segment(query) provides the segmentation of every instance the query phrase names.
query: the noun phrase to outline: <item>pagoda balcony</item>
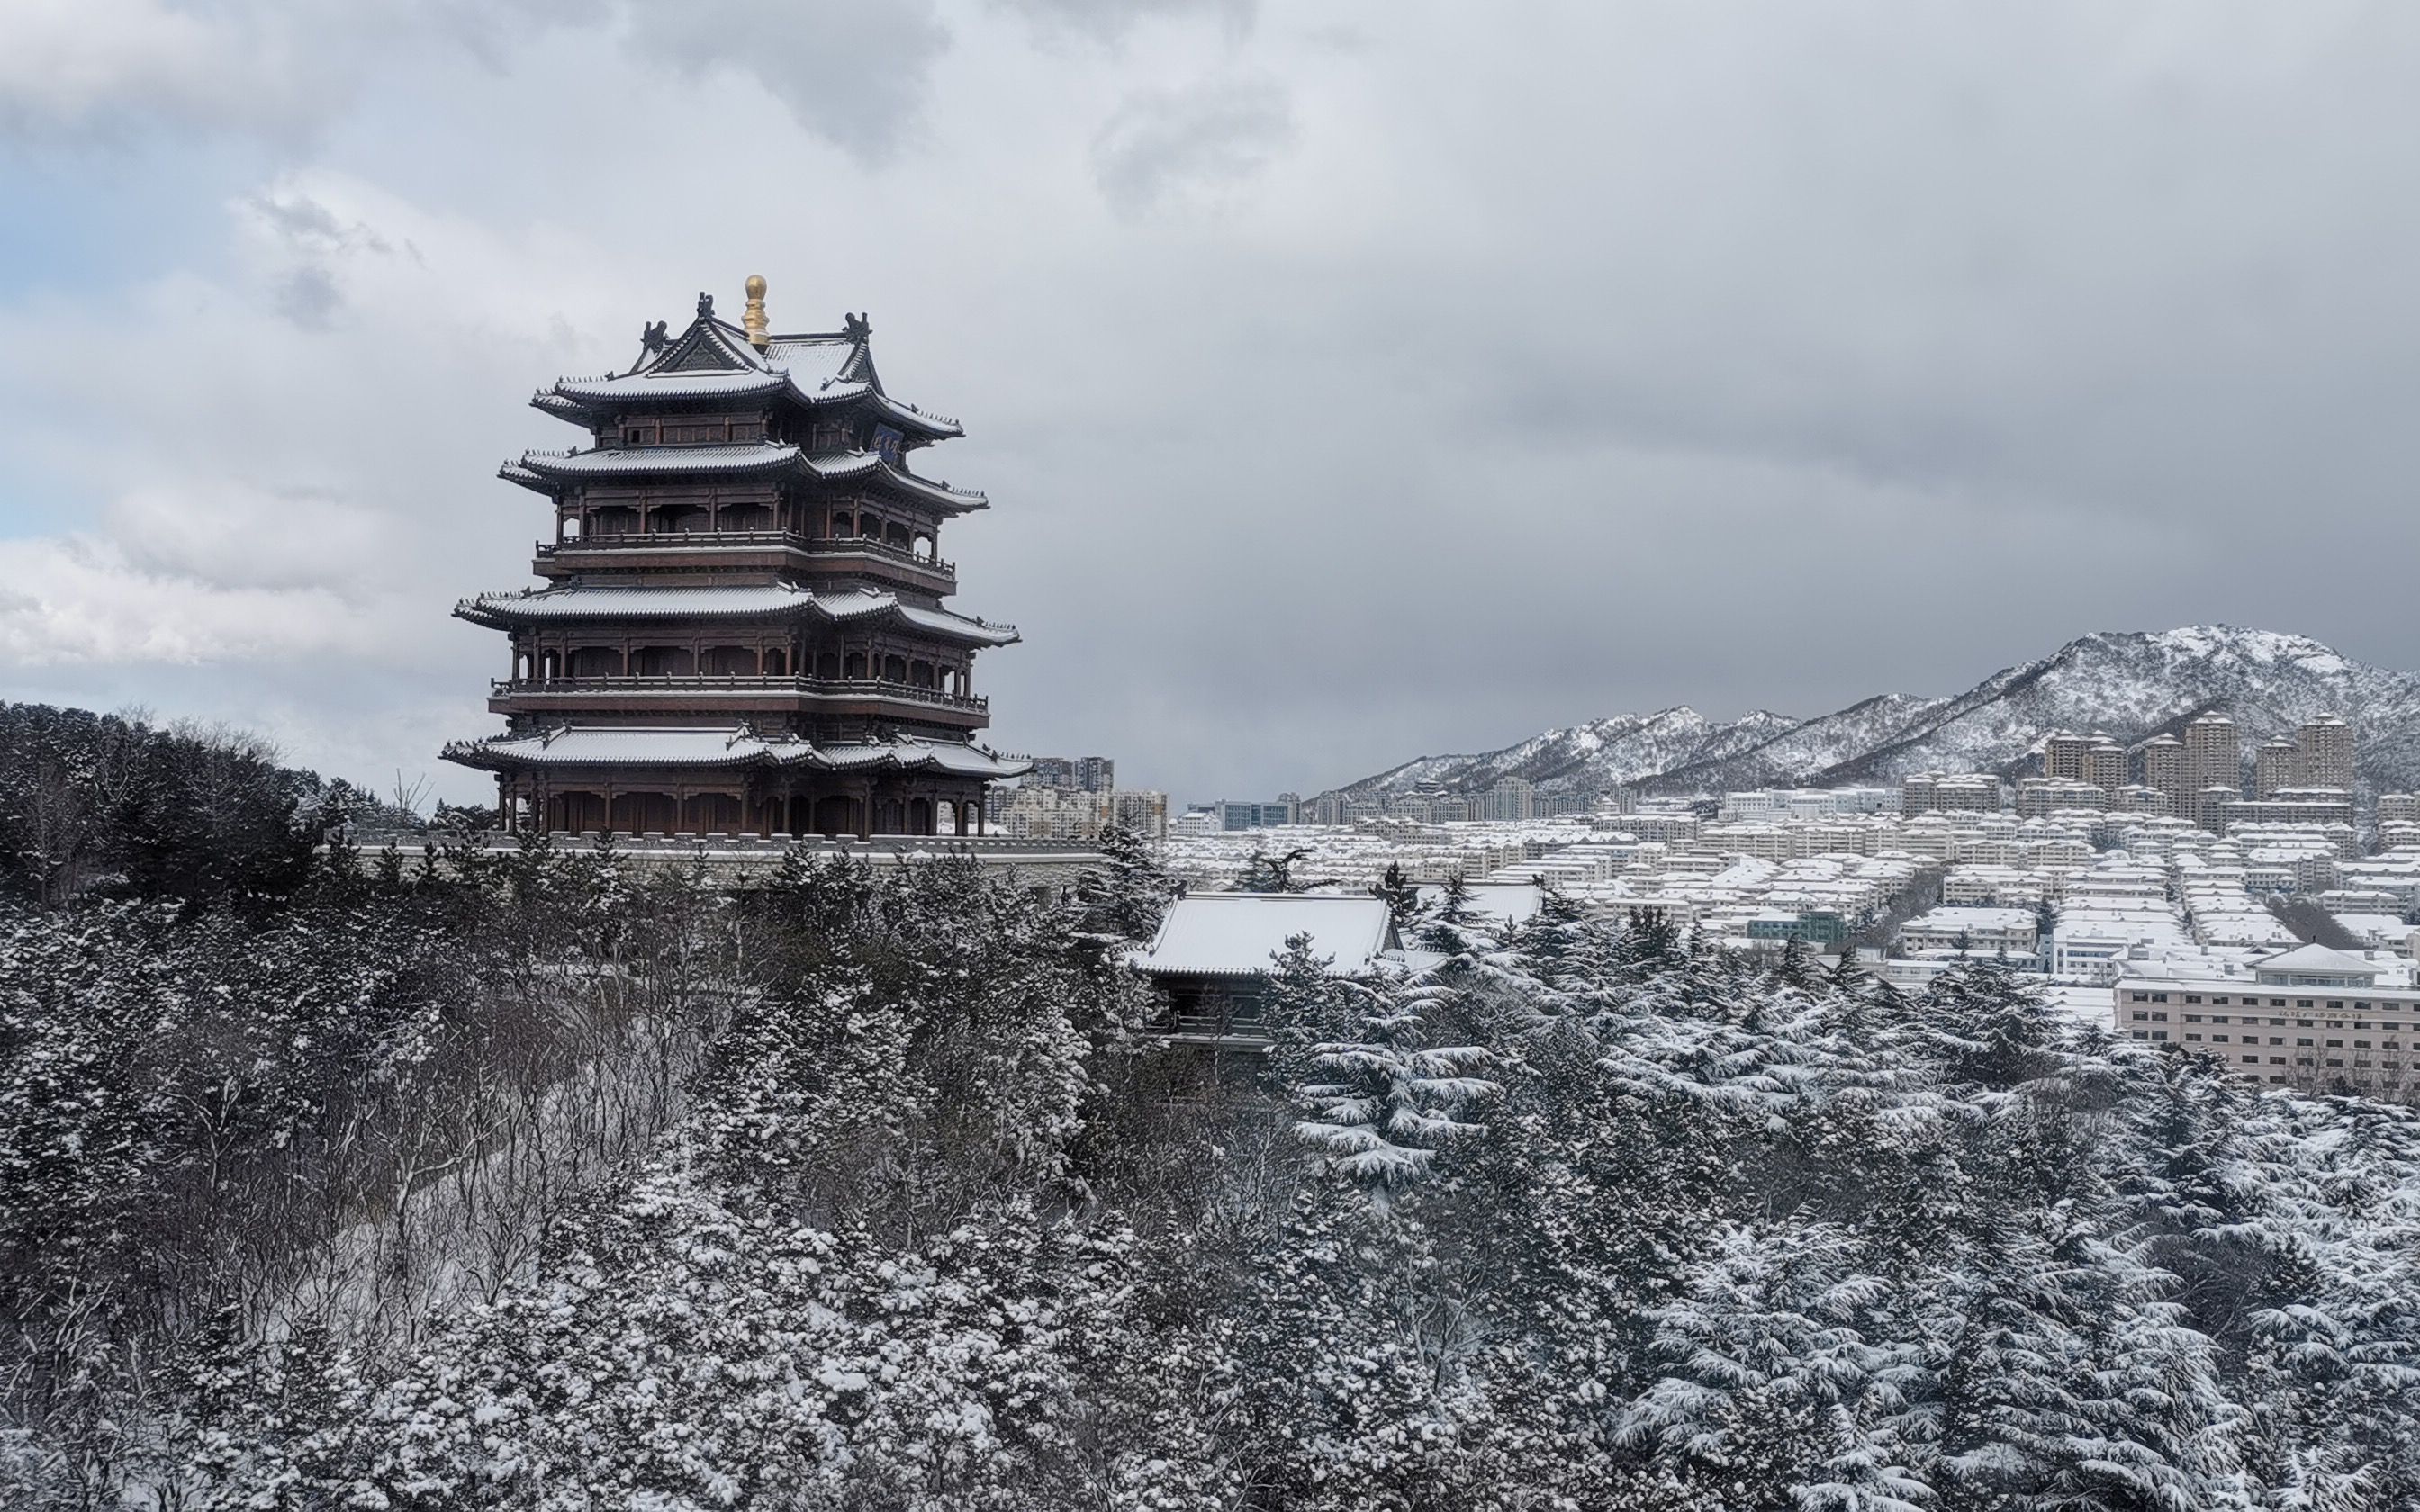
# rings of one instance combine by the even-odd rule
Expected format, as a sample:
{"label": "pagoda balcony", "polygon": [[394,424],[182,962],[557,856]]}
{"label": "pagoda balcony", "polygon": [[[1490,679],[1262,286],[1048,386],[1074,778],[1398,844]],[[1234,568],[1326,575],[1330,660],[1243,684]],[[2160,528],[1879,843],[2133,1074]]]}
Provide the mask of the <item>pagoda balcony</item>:
{"label": "pagoda balcony", "polygon": [[860,561],[881,567],[905,568],[924,585],[945,594],[956,592],[955,564],[936,557],[919,557],[910,549],[870,537],[816,537],[781,530],[602,533],[561,541],[535,543],[535,570],[545,576],[586,566],[628,565],[611,560],[626,554],[711,553],[717,558],[738,554],[769,554],[818,565]]}
{"label": "pagoda balcony", "polygon": [[646,697],[654,702],[702,699],[710,706],[725,698],[794,697],[833,702],[872,700],[908,703],[967,715],[987,716],[988,699],[979,695],[957,695],[934,687],[886,679],[839,679],[747,674],[620,675],[490,680],[490,707],[506,713],[509,706],[579,702],[595,698]]}

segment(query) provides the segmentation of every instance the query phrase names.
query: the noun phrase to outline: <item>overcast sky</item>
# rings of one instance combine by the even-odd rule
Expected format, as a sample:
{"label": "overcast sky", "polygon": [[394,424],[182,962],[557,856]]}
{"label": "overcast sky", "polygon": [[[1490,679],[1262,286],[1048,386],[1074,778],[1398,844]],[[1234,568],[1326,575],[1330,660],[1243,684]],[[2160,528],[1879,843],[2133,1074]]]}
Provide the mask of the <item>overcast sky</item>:
{"label": "overcast sky", "polygon": [[1553,724],[1674,703],[1814,715],[1885,688],[1947,693],[2086,631],[2219,621],[2310,633],[2362,659],[2420,667],[2420,6],[2400,3],[1534,4],[1190,0],[0,0],[0,696],[223,719],[266,731],[297,761],[387,785],[396,770],[475,800],[490,780],[434,759],[444,738],[490,731],[484,681],[507,670],[503,638],[447,617],[459,595],[524,583],[544,502],[492,477],[500,460],[574,434],[525,406],[535,386],[628,363],[642,325],[764,273],[777,329],[827,329],[865,309],[892,391],[967,422],[921,469],[991,494],[995,508],[946,532],[967,612],[1017,622],[1027,640],[978,664],[1003,749],[1113,754],[1125,780],[1193,799],[1318,790],[1419,753],[1493,748]]}

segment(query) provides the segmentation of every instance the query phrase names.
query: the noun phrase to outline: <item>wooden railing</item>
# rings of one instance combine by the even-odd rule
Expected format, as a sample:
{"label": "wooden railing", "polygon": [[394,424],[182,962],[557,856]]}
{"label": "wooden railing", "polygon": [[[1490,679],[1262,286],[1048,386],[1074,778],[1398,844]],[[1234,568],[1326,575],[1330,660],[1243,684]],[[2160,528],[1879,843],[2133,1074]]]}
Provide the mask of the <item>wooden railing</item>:
{"label": "wooden railing", "polygon": [[942,689],[887,679],[836,679],[753,674],[683,673],[679,674],[620,674],[491,680],[491,693],[499,696],[518,692],[556,693],[797,691],[826,696],[876,698],[925,704],[975,713],[988,712],[988,698],[978,695],[956,695]]}
{"label": "wooden railing", "polygon": [[788,547],[817,556],[862,552],[954,578],[954,563],[936,557],[916,556],[914,550],[872,537],[816,537],[782,530],[597,533],[556,542],[535,542],[536,556],[543,561],[564,551],[597,550],[644,550],[684,547],[724,548]]}

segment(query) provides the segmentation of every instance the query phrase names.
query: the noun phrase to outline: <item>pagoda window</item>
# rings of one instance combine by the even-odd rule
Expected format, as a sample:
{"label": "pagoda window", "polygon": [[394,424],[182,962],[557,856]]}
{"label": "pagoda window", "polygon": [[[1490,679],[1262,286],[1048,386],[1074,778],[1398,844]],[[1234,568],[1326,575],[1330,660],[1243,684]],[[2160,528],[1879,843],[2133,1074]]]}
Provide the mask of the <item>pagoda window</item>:
{"label": "pagoda window", "polygon": [[894,655],[883,658],[882,677],[886,680],[895,682],[904,682],[908,680],[908,665],[906,657]]}
{"label": "pagoda window", "polygon": [[815,664],[815,676],[828,681],[839,679],[842,675],[842,662],[837,653],[826,652],[818,657]]}
{"label": "pagoda window", "polygon": [[762,420],[744,419],[731,421],[728,431],[729,440],[735,442],[758,440],[765,436],[766,427]]}
{"label": "pagoda window", "polygon": [[575,514],[567,514],[559,517],[559,526],[558,538],[562,540],[578,540],[582,532],[582,519]]}
{"label": "pagoda window", "polygon": [[855,521],[853,516],[846,512],[835,512],[830,517],[830,534],[835,539],[845,539],[852,537],[855,532]]}
{"label": "pagoda window", "polygon": [[846,655],[844,664],[843,675],[845,680],[852,681],[863,680],[867,676],[868,659],[864,654],[852,652]]}
{"label": "pagoda window", "polygon": [[935,561],[937,554],[936,541],[932,535],[922,532],[914,537],[911,550],[918,560],[928,562]]}
{"label": "pagoda window", "polygon": [[762,503],[745,503],[722,508],[718,528],[724,531],[753,532],[768,530],[772,525],[772,511]]}
{"label": "pagoda window", "polygon": [[612,505],[592,510],[590,517],[594,531],[597,534],[616,535],[638,533],[640,519],[637,510],[627,506]]}
{"label": "pagoda window", "polygon": [[645,677],[678,677],[693,675],[696,669],[695,656],[689,648],[677,646],[640,646],[632,651],[632,671],[635,675]]}
{"label": "pagoda window", "polygon": [[710,517],[705,508],[694,505],[674,504],[659,506],[653,511],[650,517],[650,529],[655,533],[684,533],[704,532],[709,528]]}
{"label": "pagoda window", "polygon": [[623,432],[623,439],[626,443],[635,445],[649,444],[655,440],[654,427],[645,425],[625,425]]}
{"label": "pagoda window", "polygon": [[598,678],[621,675],[625,671],[624,654],[619,648],[608,646],[580,646],[572,649],[569,656],[570,675],[575,678]]}
{"label": "pagoda window", "polygon": [[757,674],[759,663],[757,652],[746,646],[725,645],[706,648],[700,657],[700,671],[706,675],[721,676],[749,676]]}
{"label": "pagoda window", "polygon": [[915,687],[930,688],[937,687],[934,665],[928,662],[919,661],[910,664],[908,681]]}
{"label": "pagoda window", "polygon": [[787,660],[785,654],[782,649],[774,648],[763,652],[763,674],[769,677],[779,677],[786,675]]}
{"label": "pagoda window", "polygon": [[912,538],[909,531],[905,525],[894,522],[888,526],[885,534],[886,543],[904,550],[910,550]]}

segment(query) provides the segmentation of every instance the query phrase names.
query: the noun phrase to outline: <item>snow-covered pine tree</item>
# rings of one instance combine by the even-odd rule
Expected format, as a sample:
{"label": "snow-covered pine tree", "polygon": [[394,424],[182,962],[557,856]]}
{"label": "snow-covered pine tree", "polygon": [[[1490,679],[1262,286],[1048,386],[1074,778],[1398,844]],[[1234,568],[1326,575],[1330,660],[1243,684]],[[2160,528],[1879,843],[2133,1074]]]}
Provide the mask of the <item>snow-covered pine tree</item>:
{"label": "snow-covered pine tree", "polygon": [[1115,941],[1149,941],[1170,903],[1179,892],[1178,883],[1146,838],[1135,827],[1112,823],[1103,827],[1098,843],[1104,863],[1084,871],[1075,887],[1081,931]]}
{"label": "snow-covered pine tree", "polygon": [[1408,929],[1416,918],[1419,907],[1418,888],[1404,877],[1400,862],[1389,861],[1379,882],[1373,886],[1371,892],[1388,904],[1391,920],[1399,931]]}
{"label": "snow-covered pine tree", "polygon": [[1485,1068],[1493,1058],[1482,1046],[1430,1046],[1419,1014],[1397,983],[1373,985],[1369,1005],[1350,1037],[1320,1042],[1311,1050],[1311,1073],[1319,1078],[1297,1088],[1297,1134],[1381,1210],[1428,1173],[1438,1152],[1459,1140],[1481,1133],[1484,1127],[1459,1115],[1499,1089],[1495,1083],[1468,1073]]}

